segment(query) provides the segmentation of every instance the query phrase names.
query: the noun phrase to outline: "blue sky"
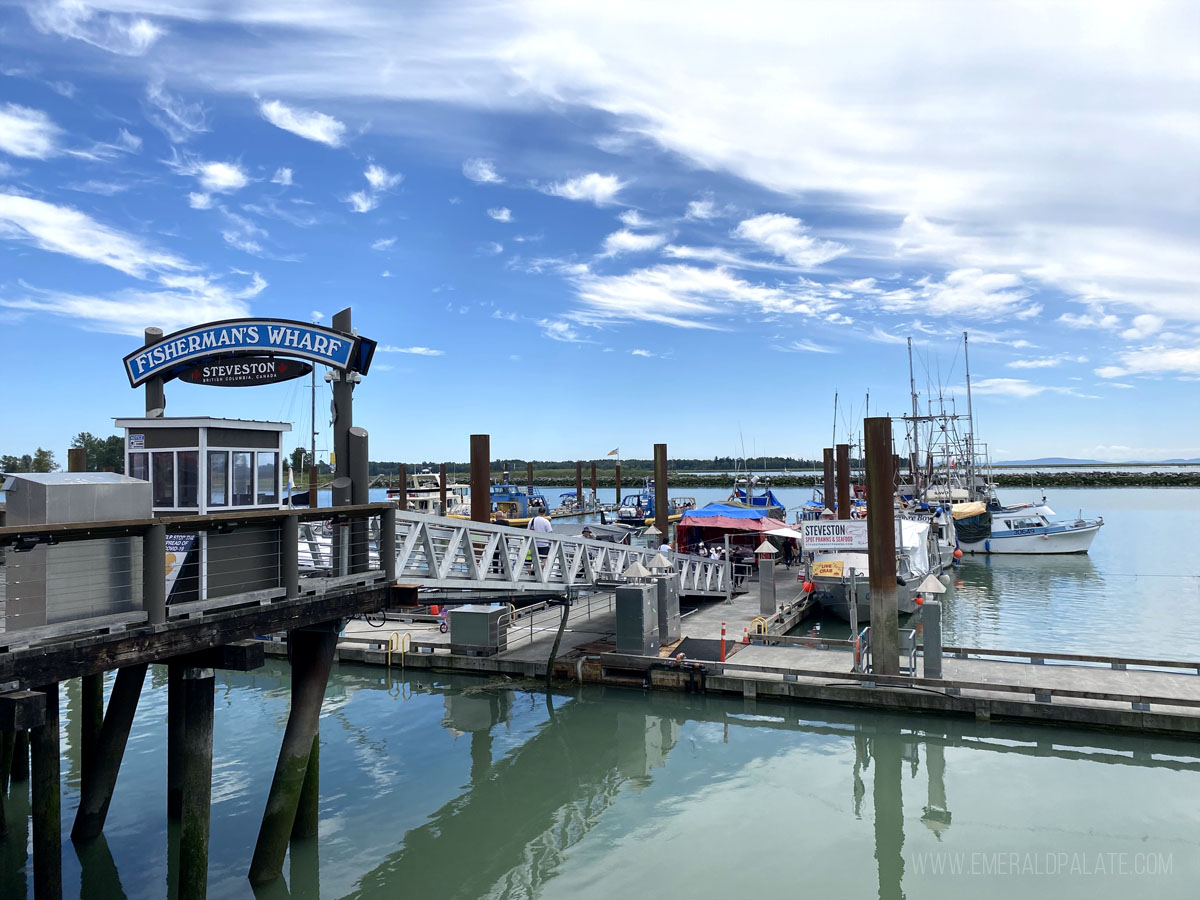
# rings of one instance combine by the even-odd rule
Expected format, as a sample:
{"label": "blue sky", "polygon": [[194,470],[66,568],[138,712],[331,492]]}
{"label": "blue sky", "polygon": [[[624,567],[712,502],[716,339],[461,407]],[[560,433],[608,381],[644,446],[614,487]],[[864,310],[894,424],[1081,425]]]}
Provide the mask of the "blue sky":
{"label": "blue sky", "polygon": [[[71,2],[0,5],[0,352],[7,383],[0,452],[64,451],[74,432],[111,433],[111,418],[142,411],[120,365],[148,324],[174,329],[222,317],[265,316],[325,320],[345,305],[382,350],[356,395],[356,422],[370,430],[373,459],[466,459],[469,433],[490,432],[495,457],[595,458],[620,445],[623,457],[648,456],[656,440],[683,457],[761,452],[815,456],[830,438],[834,391],[842,397],[840,440],[858,429],[868,389],[873,414],[909,408],[906,337],[915,339],[918,390],[962,395],[961,331],[969,331],[978,430],[999,458],[1051,455],[1109,458],[1200,456],[1200,420],[1190,414],[1200,378],[1200,256],[1196,250],[1200,147],[1198,17],[1192,4],[698,3],[518,4]],[[248,390],[168,384],[168,413],[283,419],[308,432],[308,386],[296,383]]]}

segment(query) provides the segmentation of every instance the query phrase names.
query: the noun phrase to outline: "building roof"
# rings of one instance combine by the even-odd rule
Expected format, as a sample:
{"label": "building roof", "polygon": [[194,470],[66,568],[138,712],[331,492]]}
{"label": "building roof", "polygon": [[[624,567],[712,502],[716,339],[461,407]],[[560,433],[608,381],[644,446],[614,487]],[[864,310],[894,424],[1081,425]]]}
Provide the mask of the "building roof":
{"label": "building roof", "polygon": [[255,420],[233,419],[206,417],[165,417],[143,418],[114,418],[115,427],[122,428],[189,427],[242,428],[240,429],[284,432],[291,431],[292,427],[290,423]]}

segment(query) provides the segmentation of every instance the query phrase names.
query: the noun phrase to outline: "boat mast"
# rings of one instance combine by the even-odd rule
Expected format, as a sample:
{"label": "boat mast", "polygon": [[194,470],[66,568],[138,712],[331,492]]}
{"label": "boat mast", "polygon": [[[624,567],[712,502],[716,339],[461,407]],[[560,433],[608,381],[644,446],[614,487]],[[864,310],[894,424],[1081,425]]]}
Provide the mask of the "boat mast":
{"label": "boat mast", "polygon": [[838,395],[835,390],[835,399],[833,417],[833,424],[831,448],[836,447],[837,442],[836,439],[837,415],[838,399]]}
{"label": "boat mast", "polygon": [[316,459],[315,450],[317,430],[315,418],[316,400],[316,374],[314,365],[311,371],[311,408],[310,415],[311,437],[311,450],[310,467],[316,467]]}
{"label": "boat mast", "polygon": [[968,486],[971,493],[971,499],[975,500],[975,469],[973,433],[974,426],[968,348],[968,334],[965,330],[963,334],[964,350],[964,361],[966,376],[966,386],[968,406],[968,427],[966,441],[968,473]]}
{"label": "boat mast", "polygon": [[[915,382],[912,357],[912,341],[910,336],[907,341],[909,367],[910,371],[910,387],[913,416],[911,435],[912,462],[909,467],[915,467],[919,458],[918,431],[919,424],[917,420],[919,415],[917,394],[915,388]],[[919,496],[919,485],[916,471],[912,472],[914,484],[914,495]]]}

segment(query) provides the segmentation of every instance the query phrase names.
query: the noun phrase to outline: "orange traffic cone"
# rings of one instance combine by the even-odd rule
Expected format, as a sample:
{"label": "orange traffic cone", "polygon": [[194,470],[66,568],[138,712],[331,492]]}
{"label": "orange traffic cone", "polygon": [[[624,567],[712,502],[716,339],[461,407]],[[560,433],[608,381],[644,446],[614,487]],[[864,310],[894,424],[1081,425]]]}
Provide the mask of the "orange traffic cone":
{"label": "orange traffic cone", "polygon": [[744,644],[748,644],[750,643],[748,631],[748,627],[744,627],[744,635],[742,643]]}

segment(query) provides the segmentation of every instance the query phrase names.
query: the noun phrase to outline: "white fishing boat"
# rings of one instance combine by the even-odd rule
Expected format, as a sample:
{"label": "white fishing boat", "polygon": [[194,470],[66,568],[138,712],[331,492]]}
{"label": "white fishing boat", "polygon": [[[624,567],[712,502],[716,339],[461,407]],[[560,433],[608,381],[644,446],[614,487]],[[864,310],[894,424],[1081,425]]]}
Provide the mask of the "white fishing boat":
{"label": "white fishing boat", "polygon": [[[1087,553],[1097,533],[1104,523],[1102,516],[1092,519],[1056,520],[1054,511],[1043,503],[1004,507],[978,503],[956,505],[953,509],[958,529],[959,545],[963,552],[997,554],[1069,554]],[[964,521],[971,523],[978,522],[979,528],[962,527],[958,524]]]}
{"label": "white fishing boat", "polygon": [[[407,475],[407,491],[406,499],[408,511],[436,515],[445,515],[455,510],[457,506],[466,502],[469,495],[469,486],[451,482],[446,485],[446,494],[447,510],[441,510],[441,474],[425,467],[421,472]],[[386,497],[390,500],[399,499],[401,491],[398,487],[388,487]]]}

